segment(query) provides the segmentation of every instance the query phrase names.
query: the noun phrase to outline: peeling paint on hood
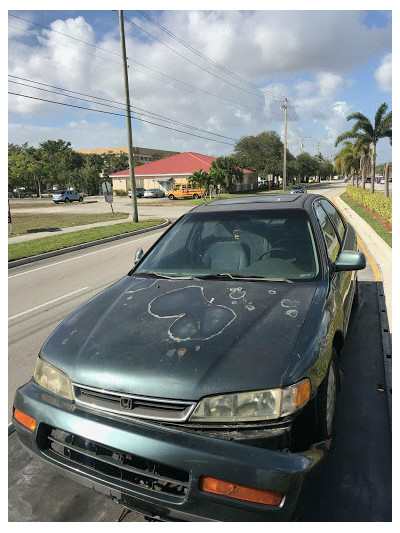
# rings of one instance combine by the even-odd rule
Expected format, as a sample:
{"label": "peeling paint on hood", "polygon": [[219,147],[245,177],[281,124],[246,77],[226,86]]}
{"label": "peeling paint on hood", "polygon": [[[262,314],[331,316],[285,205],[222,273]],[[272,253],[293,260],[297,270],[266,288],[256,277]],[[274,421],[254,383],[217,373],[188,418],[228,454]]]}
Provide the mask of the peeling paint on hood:
{"label": "peeling paint on hood", "polygon": [[41,351],[41,356],[67,374],[76,383],[122,392],[155,397],[195,400],[206,395],[234,391],[279,387],[318,284],[311,282],[290,283],[235,280],[174,280],[127,276],[87,302],[61,323],[45,343]]}

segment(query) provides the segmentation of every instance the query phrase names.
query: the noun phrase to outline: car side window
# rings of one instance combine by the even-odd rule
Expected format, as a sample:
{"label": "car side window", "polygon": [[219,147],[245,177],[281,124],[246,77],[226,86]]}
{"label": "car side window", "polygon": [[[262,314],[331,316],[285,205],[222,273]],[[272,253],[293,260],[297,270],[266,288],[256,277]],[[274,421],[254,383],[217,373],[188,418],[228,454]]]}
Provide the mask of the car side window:
{"label": "car side window", "polygon": [[339,213],[336,209],[331,203],[326,200],[321,200],[321,204],[324,209],[328,214],[338,233],[340,239],[342,242],[345,231],[345,227]]}
{"label": "car side window", "polygon": [[328,255],[332,262],[335,261],[339,253],[340,247],[340,243],[338,239],[334,228],[327,214],[320,205],[316,205],[315,210],[319,223],[322,229],[325,241],[327,247]]}

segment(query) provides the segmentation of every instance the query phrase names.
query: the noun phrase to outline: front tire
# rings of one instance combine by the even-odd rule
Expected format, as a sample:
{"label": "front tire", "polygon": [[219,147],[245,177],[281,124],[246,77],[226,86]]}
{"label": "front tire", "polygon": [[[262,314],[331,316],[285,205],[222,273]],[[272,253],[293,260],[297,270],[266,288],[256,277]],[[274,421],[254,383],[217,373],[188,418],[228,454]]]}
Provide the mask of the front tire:
{"label": "front tire", "polygon": [[79,202],[83,202],[83,197],[79,197]]}
{"label": "front tire", "polygon": [[173,194],[171,194],[167,197],[171,200],[175,200],[175,198]]}
{"label": "front tire", "polygon": [[65,200],[65,204],[70,203],[70,202],[69,198],[66,198]]}
{"label": "front tire", "polygon": [[198,194],[194,194],[193,197],[193,199],[198,199],[199,197],[199,195]]}
{"label": "front tire", "polygon": [[316,432],[315,436],[317,442],[328,439],[332,436],[333,425],[336,407],[337,394],[339,383],[339,370],[337,356],[335,349],[332,347],[332,356],[329,364],[327,373],[318,390],[316,401],[317,421]]}

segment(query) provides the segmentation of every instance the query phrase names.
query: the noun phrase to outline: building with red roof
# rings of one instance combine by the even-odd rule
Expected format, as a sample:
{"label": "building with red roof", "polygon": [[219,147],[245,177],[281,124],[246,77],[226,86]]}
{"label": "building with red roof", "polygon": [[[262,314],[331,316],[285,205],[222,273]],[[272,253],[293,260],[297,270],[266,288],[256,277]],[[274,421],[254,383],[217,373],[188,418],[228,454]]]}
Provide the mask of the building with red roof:
{"label": "building with red roof", "polygon": [[[185,152],[135,167],[135,172],[136,186],[146,188],[144,189],[160,188],[166,193],[177,184],[187,183],[188,178],[193,172],[201,170],[208,173],[215,158],[192,152]],[[113,189],[127,191],[130,189],[129,178],[129,169],[128,169],[109,175],[113,183]],[[237,190],[249,190],[257,188],[258,178],[258,173],[243,168],[244,178],[243,182],[237,184]]]}

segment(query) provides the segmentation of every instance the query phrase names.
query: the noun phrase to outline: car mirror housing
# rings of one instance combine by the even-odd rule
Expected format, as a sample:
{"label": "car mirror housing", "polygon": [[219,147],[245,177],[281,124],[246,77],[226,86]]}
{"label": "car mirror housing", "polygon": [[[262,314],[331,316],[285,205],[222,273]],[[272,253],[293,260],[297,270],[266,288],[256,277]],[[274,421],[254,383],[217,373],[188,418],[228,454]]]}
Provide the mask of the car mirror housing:
{"label": "car mirror housing", "polygon": [[143,249],[142,248],[138,248],[136,251],[135,255],[135,259],[134,264],[136,265],[140,260],[143,257],[144,253]]}
{"label": "car mirror housing", "polygon": [[360,270],[366,268],[366,259],[364,254],[360,252],[353,251],[347,250],[343,250],[339,255],[334,263],[334,267],[336,271],[347,271]]}

